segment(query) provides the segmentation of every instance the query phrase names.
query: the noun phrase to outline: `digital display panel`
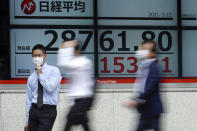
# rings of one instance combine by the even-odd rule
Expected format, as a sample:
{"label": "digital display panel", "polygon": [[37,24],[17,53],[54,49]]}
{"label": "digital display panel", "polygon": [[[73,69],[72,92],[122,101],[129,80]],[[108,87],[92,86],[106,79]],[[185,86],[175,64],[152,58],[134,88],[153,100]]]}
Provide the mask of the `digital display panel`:
{"label": "digital display panel", "polygon": [[160,26],[174,26],[176,25],[177,13],[177,0],[98,0],[98,16],[99,22],[98,20],[99,25],[147,25],[151,26],[155,25]]}
{"label": "digital display panel", "polygon": [[177,66],[177,32],[174,30],[100,30],[99,33],[99,73],[101,77],[136,77],[136,74],[139,68],[138,68],[140,60],[136,58],[135,53],[142,41],[149,39],[156,41],[158,43],[157,48],[158,61],[161,67],[161,75],[165,77],[176,77],[178,72]]}
{"label": "digital display panel", "polygon": [[10,0],[10,24],[21,25],[92,25],[93,23],[93,0]]}
{"label": "digital display panel", "polygon": [[195,0],[182,0],[182,11],[181,9],[182,13],[182,25],[185,26],[196,26],[197,24],[197,7],[196,9],[197,1]]}
{"label": "digital display panel", "polygon": [[[47,63],[51,65],[57,66],[57,52],[59,47],[62,42],[63,41],[77,38],[79,41],[80,46],[81,44],[81,52],[84,56],[85,55],[91,59],[94,64],[94,45],[93,40],[94,42],[93,30],[89,29],[12,29],[10,33],[11,37],[11,76],[12,78],[25,77],[29,76],[32,72],[34,70],[35,66],[32,62],[32,56],[31,58],[32,48],[37,44],[41,44],[45,46],[47,51],[48,56],[47,59]],[[66,72],[63,70],[61,71],[62,75],[63,76],[67,76]]]}

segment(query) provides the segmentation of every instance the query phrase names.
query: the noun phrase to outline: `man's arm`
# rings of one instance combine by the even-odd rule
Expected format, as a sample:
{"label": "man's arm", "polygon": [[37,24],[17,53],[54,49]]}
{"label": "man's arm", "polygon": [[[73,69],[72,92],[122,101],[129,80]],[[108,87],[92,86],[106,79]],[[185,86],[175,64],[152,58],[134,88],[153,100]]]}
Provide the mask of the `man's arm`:
{"label": "man's arm", "polygon": [[58,69],[57,68],[55,69],[50,73],[50,77],[48,78],[47,78],[42,74],[39,75],[39,78],[40,82],[45,90],[50,93],[51,93],[57,88],[59,88],[60,84],[62,78],[60,73]]}
{"label": "man's arm", "polygon": [[76,45],[75,41],[71,42],[73,41],[67,43],[67,42],[61,44],[61,47],[58,52],[58,56],[57,59],[58,57],[57,65],[61,67],[73,70],[79,69],[84,67],[84,68],[88,67],[87,68],[89,67],[89,63],[86,61],[79,59],[76,60],[74,55],[74,46],[76,46]]}
{"label": "man's arm", "polygon": [[59,49],[58,54],[58,58],[57,65],[64,68],[73,69],[79,68],[80,64],[81,63],[77,63],[79,62],[73,60],[74,58],[74,49],[73,47],[69,47],[67,48],[63,48]]}

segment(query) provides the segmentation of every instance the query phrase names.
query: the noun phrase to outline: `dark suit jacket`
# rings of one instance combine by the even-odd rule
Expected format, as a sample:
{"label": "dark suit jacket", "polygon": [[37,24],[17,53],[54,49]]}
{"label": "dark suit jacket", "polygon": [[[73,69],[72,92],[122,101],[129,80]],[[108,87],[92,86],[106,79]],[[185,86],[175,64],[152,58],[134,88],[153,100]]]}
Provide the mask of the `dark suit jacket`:
{"label": "dark suit jacket", "polygon": [[149,72],[146,81],[144,91],[144,93],[140,93],[139,97],[136,99],[138,103],[138,107],[137,108],[139,112],[142,116],[147,117],[152,117],[157,116],[163,112],[162,104],[159,92],[159,83],[160,79],[159,74],[159,70],[158,65],[156,61],[155,61],[151,63],[149,67]]}

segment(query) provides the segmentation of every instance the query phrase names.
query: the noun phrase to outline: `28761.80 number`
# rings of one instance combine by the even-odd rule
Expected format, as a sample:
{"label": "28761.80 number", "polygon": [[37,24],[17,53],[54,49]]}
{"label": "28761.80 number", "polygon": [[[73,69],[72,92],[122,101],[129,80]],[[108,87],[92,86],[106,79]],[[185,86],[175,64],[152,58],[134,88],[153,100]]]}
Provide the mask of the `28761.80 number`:
{"label": "28761.80 number", "polygon": [[[106,51],[110,51],[114,48],[115,44],[114,40],[113,39],[109,37],[109,35],[113,36],[113,32],[111,31],[103,31],[99,37],[99,43],[101,50]],[[171,49],[172,45],[172,37],[169,31],[161,31],[158,35],[158,46],[161,51],[168,51]],[[49,51],[57,51],[58,49],[57,47],[53,47],[53,46],[56,42],[58,38],[58,34],[57,31],[53,30],[47,30],[44,32],[46,36],[47,35],[51,34],[53,37],[51,41],[46,45],[46,49]],[[82,45],[81,51],[85,51],[93,35],[93,31],[81,30],[79,30],[79,35],[87,35],[85,38],[84,42]],[[126,31],[123,31],[117,35],[120,37],[122,41],[119,46],[121,46],[122,47],[118,48],[118,51],[130,51],[130,48],[127,47],[126,43]],[[76,38],[76,34],[74,31],[70,30],[66,30],[62,32],[61,37],[63,41],[65,41],[72,40]],[[155,40],[155,33],[152,31],[144,31],[142,34],[142,40]],[[163,37],[166,36],[167,36],[167,41],[168,39],[167,45],[165,48],[163,42]],[[137,49],[136,47],[135,51]]]}
{"label": "28761.80 number", "polygon": [[[125,64],[123,63],[129,63],[129,67],[126,70],[127,73],[136,73],[138,69],[138,64],[137,66],[138,61],[136,57],[131,56],[124,58],[126,57],[116,57],[110,58],[106,56],[111,56],[108,54],[104,54],[106,55],[99,60],[102,63],[103,67],[100,73],[123,73],[125,70]],[[126,31],[122,31],[116,36],[121,39],[121,43],[118,44],[120,45],[115,45],[116,41],[112,40],[113,32],[114,31],[108,30],[107,31],[103,31],[98,37],[99,37],[99,43],[98,43],[101,50],[105,52],[110,52],[116,47],[118,47],[117,51],[118,49],[117,55],[119,51],[124,52],[130,52],[131,48],[127,47]],[[171,50],[172,46],[172,37],[170,32],[166,31],[162,31],[157,34],[159,35],[156,35],[156,33],[152,31],[143,31],[141,35],[142,41],[145,40],[155,40],[157,37],[158,49],[163,52],[167,52]],[[88,45],[94,43],[90,43],[91,38],[92,39],[93,35],[93,31],[87,30],[79,30],[77,34],[80,35],[85,35],[87,36],[82,38],[84,38],[82,46],[81,51],[86,51]],[[49,44],[45,48],[49,51],[57,51],[58,49],[57,47],[53,47],[53,46],[56,42],[58,38],[58,34],[57,31],[53,30],[46,30],[44,35],[49,35],[50,33],[53,37]],[[66,30],[62,32],[61,37],[63,41],[73,40],[77,37],[75,32],[71,30]],[[163,72],[166,73],[170,73],[173,71],[169,69],[169,57],[165,57],[160,61],[164,63],[164,67]],[[109,59],[113,59],[113,63],[109,63],[114,65],[114,69],[109,70],[108,65],[108,61]],[[138,47],[134,46],[134,51],[136,51]],[[168,38],[164,42],[164,37],[165,39]]]}

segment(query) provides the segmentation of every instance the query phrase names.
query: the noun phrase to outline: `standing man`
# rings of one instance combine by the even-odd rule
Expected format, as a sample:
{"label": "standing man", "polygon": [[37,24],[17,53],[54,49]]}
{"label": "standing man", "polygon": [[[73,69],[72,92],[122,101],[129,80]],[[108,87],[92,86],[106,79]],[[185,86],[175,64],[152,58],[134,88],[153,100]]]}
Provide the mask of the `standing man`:
{"label": "standing man", "polygon": [[61,79],[61,75],[58,68],[47,64],[46,61],[47,56],[45,48],[43,45],[38,44],[33,47],[32,52],[33,63],[37,65],[36,66],[34,72],[29,76],[27,84],[26,95],[26,120],[25,131],[51,131],[57,114],[56,107],[57,103],[58,105],[59,97],[59,90]]}
{"label": "standing man", "polygon": [[92,62],[85,56],[81,56],[79,55],[80,51],[79,46],[76,40],[70,40],[72,41],[63,42],[60,49],[58,53],[58,65],[61,67],[65,68],[69,72],[71,76],[72,82],[68,95],[73,101],[73,104],[67,116],[67,122],[64,131],[68,131],[70,130],[72,125],[82,125],[85,131],[90,131],[88,124],[87,110],[88,111],[89,111],[92,104],[94,93],[94,82],[92,74]]}
{"label": "standing man", "polygon": [[154,129],[154,131],[159,131],[159,123],[160,115],[163,111],[162,106],[162,104],[159,93],[159,81],[160,81],[158,64],[157,63],[157,59],[155,58],[156,54],[156,43],[153,41],[148,41],[142,42],[141,49],[137,51],[137,56],[141,59],[139,71],[139,75],[134,86],[134,87],[139,93],[139,97],[135,99],[134,100],[130,99],[125,102],[125,105],[129,107],[136,107],[138,110],[140,114],[140,120],[137,129],[137,131],[142,131],[146,129]]}

